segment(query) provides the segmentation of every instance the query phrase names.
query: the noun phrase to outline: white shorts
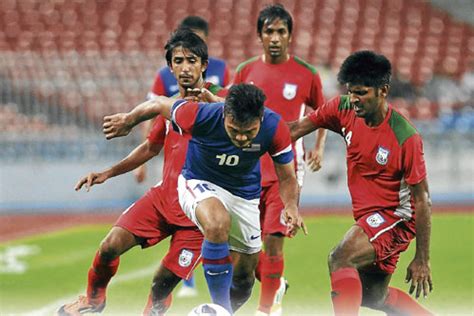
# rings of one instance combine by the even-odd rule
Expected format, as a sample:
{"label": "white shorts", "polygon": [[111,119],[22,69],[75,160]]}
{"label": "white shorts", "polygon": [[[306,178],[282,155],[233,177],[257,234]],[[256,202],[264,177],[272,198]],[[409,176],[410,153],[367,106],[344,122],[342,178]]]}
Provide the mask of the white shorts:
{"label": "white shorts", "polygon": [[219,186],[207,181],[192,179],[186,180],[181,174],[178,179],[178,192],[180,205],[188,218],[198,226],[201,231],[203,231],[202,227],[197,219],[195,211],[199,202],[211,197],[219,199],[231,216],[231,228],[229,236],[229,245],[231,250],[241,253],[252,254],[259,252],[262,246],[260,224],[259,203],[259,199],[247,200],[237,196],[224,189]]}

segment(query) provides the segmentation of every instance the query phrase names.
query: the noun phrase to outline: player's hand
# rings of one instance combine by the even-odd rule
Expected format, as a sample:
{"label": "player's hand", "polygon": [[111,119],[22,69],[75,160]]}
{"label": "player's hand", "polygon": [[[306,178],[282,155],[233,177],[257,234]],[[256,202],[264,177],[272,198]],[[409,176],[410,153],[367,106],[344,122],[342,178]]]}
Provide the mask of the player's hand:
{"label": "player's hand", "polygon": [[129,118],[127,113],[120,113],[108,116],[105,116],[103,120],[103,132],[108,140],[117,137],[125,136],[129,134],[132,129],[132,125],[129,122]]}
{"label": "player's hand", "polygon": [[429,292],[433,291],[433,287],[431,275],[430,265],[428,261],[425,262],[414,258],[407,268],[407,274],[405,280],[406,284],[407,283],[411,282],[409,293],[412,294],[415,292],[415,297],[418,299],[423,291],[423,297],[427,298]]}
{"label": "player's hand", "polygon": [[200,101],[200,99],[201,89],[197,88],[187,88],[184,93],[184,99],[190,101],[196,102]]}
{"label": "player's hand", "polygon": [[144,164],[135,169],[134,172],[135,179],[137,183],[141,183],[145,181],[146,177],[146,165]]}
{"label": "player's hand", "polygon": [[212,93],[207,89],[206,88],[202,88],[201,90],[201,94],[199,96],[201,101],[210,103],[223,102],[225,101],[225,99],[216,95]]}
{"label": "player's hand", "polygon": [[74,190],[79,191],[85,184],[87,192],[89,192],[91,187],[96,184],[100,184],[106,181],[109,177],[105,172],[101,172],[103,173],[90,173],[86,176],[80,179],[77,183]]}
{"label": "player's hand", "polygon": [[322,149],[313,149],[307,153],[306,158],[307,165],[313,173],[314,172],[318,171],[321,169],[324,152],[324,150]]}
{"label": "player's hand", "polygon": [[217,96],[212,93],[207,89],[205,88],[200,88],[202,89],[196,88],[194,89],[188,88],[185,93],[185,97],[183,97],[187,100],[198,102],[206,102],[211,103],[218,102],[222,102],[226,99]]}
{"label": "player's hand", "polygon": [[307,228],[304,222],[302,217],[298,214],[298,210],[295,208],[296,209],[290,208],[288,208],[284,210],[284,218],[288,228],[287,230],[287,234],[289,238],[290,238],[294,237],[297,233],[299,229],[302,229],[304,234],[307,235]]}

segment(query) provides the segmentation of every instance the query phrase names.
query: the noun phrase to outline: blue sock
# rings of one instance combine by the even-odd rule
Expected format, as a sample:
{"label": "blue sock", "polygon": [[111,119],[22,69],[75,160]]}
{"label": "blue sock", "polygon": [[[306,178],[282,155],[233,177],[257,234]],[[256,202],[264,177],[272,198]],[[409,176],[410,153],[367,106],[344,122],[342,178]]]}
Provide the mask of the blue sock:
{"label": "blue sock", "polygon": [[183,281],[183,285],[190,288],[195,288],[195,283],[194,274],[192,274],[190,278],[188,280],[184,279]]}
{"label": "blue sock", "polygon": [[203,267],[207,283],[212,300],[213,303],[218,304],[224,307],[232,314],[232,311],[230,299],[230,290],[232,279],[233,269],[231,261],[228,243],[215,243],[204,240],[202,248]]}

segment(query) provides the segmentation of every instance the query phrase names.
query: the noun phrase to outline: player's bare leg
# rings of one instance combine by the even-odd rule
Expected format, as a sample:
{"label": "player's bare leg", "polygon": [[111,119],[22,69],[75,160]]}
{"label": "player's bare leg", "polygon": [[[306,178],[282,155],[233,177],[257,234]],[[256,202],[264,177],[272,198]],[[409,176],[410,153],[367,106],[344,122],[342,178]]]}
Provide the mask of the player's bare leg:
{"label": "player's bare leg", "polygon": [[59,309],[58,314],[64,316],[82,314],[90,312],[100,312],[105,308],[106,295],[106,291],[108,284],[117,271],[119,264],[119,257],[131,248],[141,243],[143,241],[123,228],[115,226],[111,229],[107,235],[102,241],[93,261],[92,266],[89,270],[88,274],[87,297],[80,296],[78,300],[72,303],[64,305]]}
{"label": "player's bare leg", "polygon": [[343,239],[330,254],[328,262],[331,275],[332,297],[334,311],[335,315],[357,315],[362,302],[362,286],[358,271],[359,268],[368,266],[375,261],[375,251],[367,236],[361,227],[354,224],[345,235]]}
{"label": "player's bare leg", "polygon": [[170,306],[172,301],[172,292],[176,286],[181,280],[181,278],[162,265],[160,265],[153,278],[149,299],[143,313],[144,316],[153,315],[164,315]]}
{"label": "player's bare leg", "polygon": [[391,275],[382,273],[372,273],[360,272],[359,274],[361,279],[363,291],[362,306],[368,307],[374,309],[383,311],[388,315],[419,315],[424,316],[433,315],[405,292],[399,289],[393,287],[389,287],[389,283],[391,279]]}
{"label": "player's bare leg", "polygon": [[228,242],[231,224],[231,217],[220,200],[214,197],[210,197],[199,202],[196,208],[196,216],[203,230],[204,238],[202,246],[202,254],[203,268],[208,287],[213,303],[218,304],[222,306],[232,313],[232,309],[230,299],[230,290],[232,279],[233,269]]}
{"label": "player's bare leg", "polygon": [[247,254],[239,253],[232,251],[231,253],[232,259],[234,266],[234,273],[232,281],[232,285],[230,291],[230,297],[232,305],[232,309],[234,313],[250,298],[252,291],[253,286],[255,282],[255,276],[254,272],[258,263],[259,253],[251,254]]}

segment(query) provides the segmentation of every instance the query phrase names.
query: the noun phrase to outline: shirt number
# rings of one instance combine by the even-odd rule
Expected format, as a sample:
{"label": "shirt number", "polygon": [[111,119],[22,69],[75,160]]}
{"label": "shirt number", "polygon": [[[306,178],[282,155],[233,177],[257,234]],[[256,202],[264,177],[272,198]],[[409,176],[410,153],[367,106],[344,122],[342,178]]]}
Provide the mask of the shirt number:
{"label": "shirt number", "polygon": [[349,146],[351,143],[352,131],[349,131],[346,135],[345,133],[346,129],[344,126],[342,129],[342,132],[344,136],[347,146]]}
{"label": "shirt number", "polygon": [[197,190],[196,189],[200,191],[200,193],[204,193],[206,191],[216,191],[213,188],[209,187],[210,186],[206,183],[199,183],[194,187],[193,191]]}
{"label": "shirt number", "polygon": [[236,166],[239,162],[239,156],[235,155],[232,155],[222,154],[220,155],[216,155],[216,158],[220,161],[217,163],[221,166],[223,165],[232,166]]}

